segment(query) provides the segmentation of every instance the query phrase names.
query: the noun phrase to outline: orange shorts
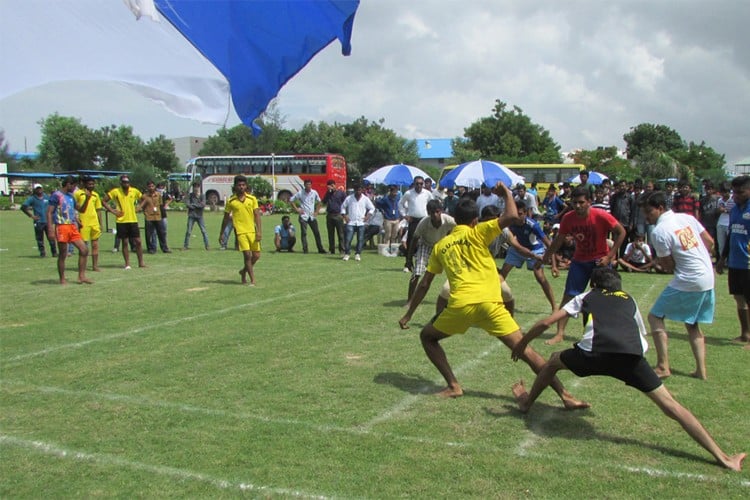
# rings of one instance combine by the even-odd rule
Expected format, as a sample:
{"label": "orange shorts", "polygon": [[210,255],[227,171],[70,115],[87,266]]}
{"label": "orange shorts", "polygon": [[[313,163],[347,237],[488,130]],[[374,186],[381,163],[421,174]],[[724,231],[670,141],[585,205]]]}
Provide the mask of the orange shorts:
{"label": "orange shorts", "polygon": [[56,226],[56,238],[59,243],[71,243],[75,241],[82,240],[82,237],[78,229],[76,224],[60,224]]}

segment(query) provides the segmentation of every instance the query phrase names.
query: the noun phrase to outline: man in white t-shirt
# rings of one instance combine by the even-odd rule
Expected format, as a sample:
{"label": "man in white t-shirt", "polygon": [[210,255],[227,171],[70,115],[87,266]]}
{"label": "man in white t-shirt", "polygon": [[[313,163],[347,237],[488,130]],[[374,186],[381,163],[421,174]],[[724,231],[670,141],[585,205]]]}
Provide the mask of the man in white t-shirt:
{"label": "man in white t-shirt", "polygon": [[617,261],[623,269],[628,272],[650,272],[654,264],[650,247],[646,243],[644,234],[639,233],[635,236],[635,240],[627,244],[624,256]]}
{"label": "man in white t-shirt", "polygon": [[676,213],[666,209],[666,198],[663,192],[655,191],[642,198],[639,205],[648,223],[656,225],[652,234],[652,243],[656,252],[657,262],[667,272],[674,271],[674,277],[653,305],[648,317],[657,354],[657,364],[654,371],[663,379],[671,375],[667,345],[668,337],[665,329],[664,318],[685,323],[689,340],[696,362],[696,370],[691,375],[700,379],[706,379],[705,342],[699,323],[712,323],[715,303],[714,290],[714,277],[711,256],[714,241],[708,232],[692,215]]}

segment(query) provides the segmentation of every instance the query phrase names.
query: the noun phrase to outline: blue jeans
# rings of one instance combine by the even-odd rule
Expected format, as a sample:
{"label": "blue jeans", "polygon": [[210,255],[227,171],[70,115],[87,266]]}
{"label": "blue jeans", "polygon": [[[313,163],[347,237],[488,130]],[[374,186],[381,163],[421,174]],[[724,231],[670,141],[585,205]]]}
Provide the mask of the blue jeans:
{"label": "blue jeans", "polygon": [[345,227],[345,231],[344,254],[346,255],[350,254],[351,246],[355,230],[357,233],[357,244],[355,252],[356,254],[360,254],[364,243],[365,225],[361,225],[357,226],[347,224]]}
{"label": "blue jeans", "polygon": [[209,247],[209,242],[204,220],[203,217],[196,218],[192,217],[188,217],[187,222],[187,226],[184,243],[184,248],[189,248],[189,240],[195,223],[197,222],[201,231],[203,238],[205,247]]}

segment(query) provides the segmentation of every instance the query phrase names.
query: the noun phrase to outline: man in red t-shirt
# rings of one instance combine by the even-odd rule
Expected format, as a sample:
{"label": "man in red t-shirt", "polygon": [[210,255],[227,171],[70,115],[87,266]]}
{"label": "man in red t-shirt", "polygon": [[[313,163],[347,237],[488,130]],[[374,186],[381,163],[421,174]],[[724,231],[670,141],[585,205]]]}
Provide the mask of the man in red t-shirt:
{"label": "man in red t-shirt", "polygon": [[[561,246],[567,233],[573,235],[576,242],[576,247],[567,276],[565,289],[560,308],[561,308],[574,297],[584,292],[587,288],[594,268],[601,266],[608,266],[613,262],[617,262],[618,251],[626,236],[626,232],[622,225],[609,213],[603,210],[591,207],[591,195],[587,189],[576,188],[570,196],[574,210],[567,213],[562,217],[558,234],[544,255],[544,263],[552,263],[552,277],[559,277],[559,272],[552,257]],[[568,319],[566,315],[558,322],[556,335],[544,343],[555,344],[563,340]],[[611,232],[615,243],[610,248],[607,241]]]}

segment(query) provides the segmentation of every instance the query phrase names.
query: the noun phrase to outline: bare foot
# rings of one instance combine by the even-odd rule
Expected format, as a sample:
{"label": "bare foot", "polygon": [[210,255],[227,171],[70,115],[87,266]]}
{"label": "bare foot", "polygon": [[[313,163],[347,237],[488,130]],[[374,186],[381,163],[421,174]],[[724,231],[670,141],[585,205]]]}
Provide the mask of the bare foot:
{"label": "bare foot", "polygon": [[93,270],[91,271],[95,272],[99,272],[101,271],[99,267],[95,267],[91,269]]}
{"label": "bare foot", "polygon": [[67,285],[67,281],[65,279],[61,279],[60,281],[60,285]]}
{"label": "bare foot", "polygon": [[143,264],[139,264],[139,268],[144,268],[148,267],[147,265]]}
{"label": "bare foot", "polygon": [[654,367],[654,371],[659,378],[662,379],[669,378],[667,377],[671,376],[671,371],[667,369],[666,370],[657,366],[658,367]]}
{"label": "bare foot", "polygon": [[562,342],[564,339],[564,334],[556,334],[555,336],[550,339],[547,340],[543,343],[546,345],[553,345]]}
{"label": "bare foot", "polygon": [[569,410],[577,410],[590,408],[591,404],[587,402],[579,400],[569,395],[565,395],[563,398],[564,409]]}
{"label": "bare foot", "polygon": [[728,456],[726,460],[720,461],[723,466],[731,470],[739,472],[742,468],[742,463],[748,454],[745,453],[741,453],[733,456]]}
{"label": "bare foot", "polygon": [[436,393],[437,396],[444,398],[455,398],[463,396],[463,391],[461,387],[457,384],[455,384],[444,389]]}
{"label": "bare foot", "polygon": [[527,413],[530,408],[527,403],[528,399],[528,394],[525,388],[523,380],[521,380],[518,382],[513,384],[512,388],[512,392],[517,403],[520,411],[523,413]]}
{"label": "bare foot", "polygon": [[405,330],[410,328],[408,324],[408,320],[402,317],[399,321],[399,325],[402,330]]}
{"label": "bare foot", "polygon": [[732,340],[732,342],[737,343],[746,344],[746,343],[750,342],[750,339],[745,336],[746,335],[742,335],[738,337],[737,337]]}
{"label": "bare foot", "polygon": [[707,378],[707,376],[706,375],[702,375],[695,371],[690,374],[690,376],[697,379],[706,380]]}
{"label": "bare foot", "polygon": [[243,269],[239,271],[240,277],[241,275],[241,280],[242,284],[247,284],[246,270],[244,269]]}
{"label": "bare foot", "polygon": [[93,284],[94,282],[88,278],[86,277],[82,277],[84,278],[79,278],[78,283],[81,284]]}
{"label": "bare foot", "polygon": [[749,344],[745,346],[744,346],[743,350],[750,350],[750,344]]}

